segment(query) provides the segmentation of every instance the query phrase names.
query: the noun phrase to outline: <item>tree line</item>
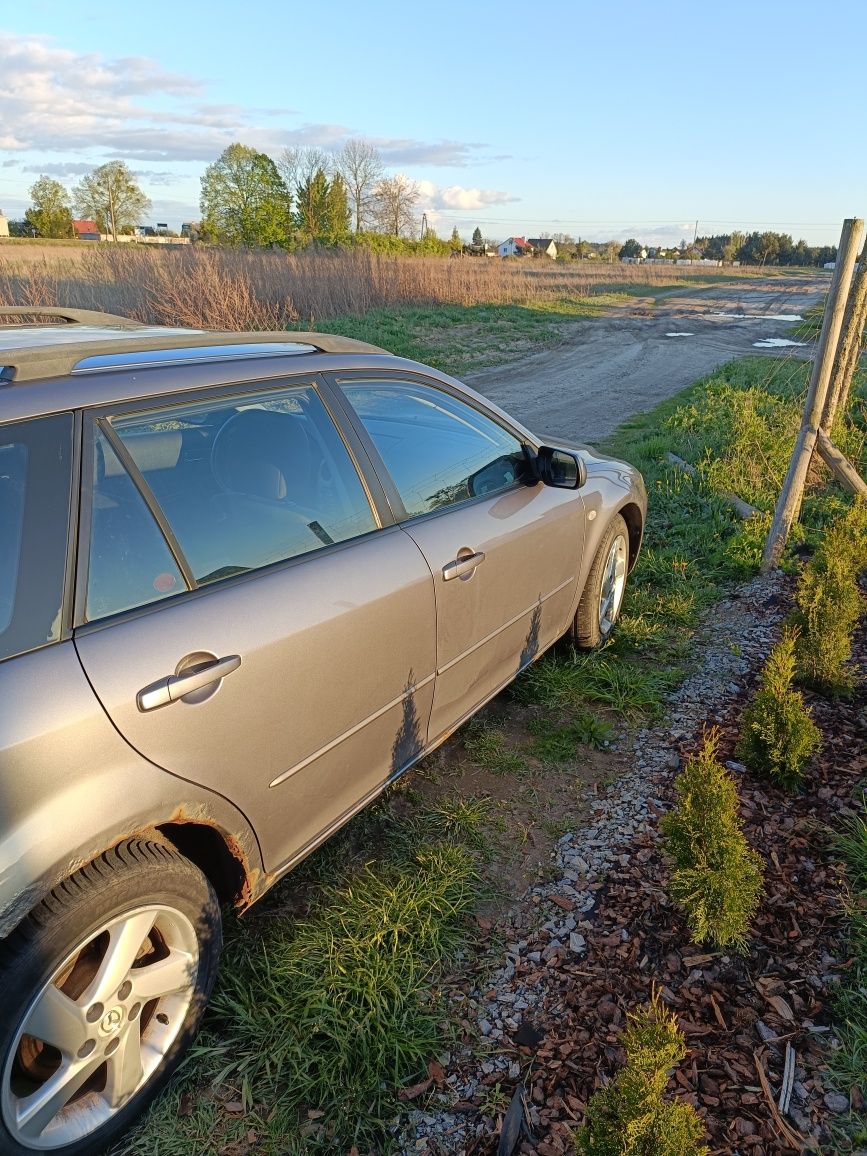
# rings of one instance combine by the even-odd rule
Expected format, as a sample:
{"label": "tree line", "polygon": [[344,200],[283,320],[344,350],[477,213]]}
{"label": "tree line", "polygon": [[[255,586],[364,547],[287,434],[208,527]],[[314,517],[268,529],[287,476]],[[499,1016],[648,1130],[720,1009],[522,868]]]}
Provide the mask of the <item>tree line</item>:
{"label": "tree line", "polygon": [[726,263],[738,262],[745,265],[772,266],[821,266],[836,259],[836,246],[810,246],[801,238],[796,243],[790,235],[771,231],[735,232],[728,234],[697,237],[692,244],[684,240],[676,248],[645,246],[633,237],[622,244],[618,257],[639,258],[644,254],[649,258],[667,259],[672,258],[721,260]]}
{"label": "tree line", "polygon": [[[419,237],[417,206],[419,198],[418,184],[401,174],[388,175],[376,146],[362,139],[350,139],[336,155],[316,148],[285,148],[276,160],[265,153],[239,143],[230,144],[201,177],[200,218],[193,228],[194,240],[255,248],[275,246],[293,250],[313,243],[331,245],[361,243],[381,251],[408,250],[442,255],[463,246],[456,228],[447,242],[428,227]],[[22,221],[9,222],[12,235],[60,238],[73,236],[73,209],[81,219],[93,220],[103,235],[130,234],[152,206],[124,161],[103,164],[82,178],[71,193],[58,181],[44,174],[30,187],[31,205]]]}
{"label": "tree line", "polygon": [[[476,227],[471,245],[465,246],[455,226],[449,239],[442,241],[430,227],[419,231],[417,183],[401,174],[389,175],[376,145],[362,138],[350,138],[336,154],[316,148],[286,148],[276,158],[238,142],[228,146],[201,177],[200,218],[192,231],[193,240],[253,248],[278,247],[290,250],[314,244],[334,246],[363,245],[381,252],[412,252],[427,255],[446,255],[450,252],[483,253],[489,243]],[[71,193],[57,180],[42,174],[30,189],[32,204],[22,221],[10,221],[11,235],[56,238],[73,237],[72,213],[96,223],[100,233],[115,237],[132,232],[152,206],[124,161],[113,160],[84,175]],[[712,259],[751,265],[821,265],[836,258],[835,246],[811,246],[784,233],[759,231],[699,237],[674,248],[642,245],[639,240],[593,242],[555,233],[559,261],[598,259],[612,262],[625,257]]]}

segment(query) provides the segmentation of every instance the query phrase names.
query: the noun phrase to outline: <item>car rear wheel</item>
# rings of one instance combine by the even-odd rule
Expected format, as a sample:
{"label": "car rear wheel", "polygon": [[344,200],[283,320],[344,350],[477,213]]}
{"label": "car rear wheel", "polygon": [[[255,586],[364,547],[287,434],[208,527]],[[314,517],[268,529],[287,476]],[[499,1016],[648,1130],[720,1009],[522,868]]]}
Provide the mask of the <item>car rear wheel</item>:
{"label": "car rear wheel", "polygon": [[167,1080],[195,1034],[215,978],[221,942],[220,908],[213,890],[201,871],[171,848],[155,842],[131,841],[114,848],[57,886],[1,947],[0,984],[7,1012],[0,1027],[0,1150],[7,1156],[49,1152],[59,1156],[92,1156],[126,1129]]}
{"label": "car rear wheel", "polygon": [[621,515],[615,515],[611,520],[599,545],[576,614],[573,627],[573,639],[579,647],[587,649],[597,648],[608,639],[621,613],[629,562],[629,542],[627,526]]}

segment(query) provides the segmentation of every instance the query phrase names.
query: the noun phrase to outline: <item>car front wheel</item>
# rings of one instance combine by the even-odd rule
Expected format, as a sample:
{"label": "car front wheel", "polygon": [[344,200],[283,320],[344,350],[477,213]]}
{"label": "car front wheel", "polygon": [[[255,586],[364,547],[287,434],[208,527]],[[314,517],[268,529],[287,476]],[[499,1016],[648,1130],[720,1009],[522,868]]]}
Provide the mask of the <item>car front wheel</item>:
{"label": "car front wheel", "polygon": [[612,518],[598,547],[576,614],[573,629],[573,639],[579,647],[587,649],[597,648],[607,640],[621,612],[629,563],[629,542],[627,526],[622,516],[618,514]]}
{"label": "car front wheel", "polygon": [[214,891],[200,870],[169,846],[144,840],[124,842],[77,872],[49,893],[0,948],[0,986],[7,1011],[0,1026],[0,1150],[6,1156],[49,1152],[59,1156],[87,1156],[101,1151],[126,1128],[169,1078],[195,1033],[215,979],[221,943],[220,909]]}

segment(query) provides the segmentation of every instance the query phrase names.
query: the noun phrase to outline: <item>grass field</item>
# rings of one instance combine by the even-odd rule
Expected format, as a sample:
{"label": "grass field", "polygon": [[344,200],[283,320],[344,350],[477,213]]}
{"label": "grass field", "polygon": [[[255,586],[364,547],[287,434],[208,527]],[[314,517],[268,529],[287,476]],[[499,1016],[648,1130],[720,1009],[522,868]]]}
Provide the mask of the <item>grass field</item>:
{"label": "grass field", "polygon": [[362,249],[345,251],[255,252],[199,247],[169,250],[123,245],[48,244],[37,242],[0,243],[0,304],[66,305],[124,314],[144,321],[240,330],[283,327],[296,322],[308,327],[343,316],[360,318],[372,310],[435,305],[529,305],[561,303],[568,310],[572,301],[613,293],[648,291],[647,296],[673,286],[709,284],[768,275],[767,271],[598,264],[590,261],[563,265],[535,260],[513,261],[473,258],[458,260],[377,255]]}
{"label": "grass field", "polygon": [[[604,448],[641,466],[651,500],[645,547],[633,576],[617,638],[601,653],[587,656],[561,645],[522,675],[508,696],[510,726],[479,718],[309,859],[241,922],[229,920],[225,961],[205,1030],[183,1072],[120,1151],[135,1156],[200,1156],[214,1151],[239,1156],[292,1156],[330,1151],[394,1151],[393,1123],[403,1110],[399,1089],[425,1076],[429,1062],[451,1047],[459,1027],[452,978],[479,960],[472,915],[498,885],[503,849],[520,841],[509,798],[525,791],[552,838],[575,827],[581,808],[544,807],[558,765],[579,746],[600,757],[615,728],[659,712],[665,693],[680,680],[701,609],[713,604],[732,581],[754,572],[806,382],[807,366],[784,359],[749,359],[730,364],[660,407],[623,426]],[[818,472],[812,475],[796,541],[815,533],[847,500]],[[455,793],[448,785],[450,767],[465,760],[503,784],[504,803],[491,796]],[[852,456],[866,466],[867,394],[862,377],[851,418],[841,432]],[[720,497],[721,490],[740,491],[764,513],[744,524]],[[698,466],[697,478],[664,464],[669,449]]]}

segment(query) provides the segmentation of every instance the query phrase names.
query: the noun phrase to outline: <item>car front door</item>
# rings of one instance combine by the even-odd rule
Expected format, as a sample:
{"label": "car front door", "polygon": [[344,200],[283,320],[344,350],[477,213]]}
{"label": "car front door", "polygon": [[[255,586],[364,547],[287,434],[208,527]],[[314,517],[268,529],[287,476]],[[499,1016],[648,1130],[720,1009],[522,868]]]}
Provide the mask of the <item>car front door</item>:
{"label": "car front door", "polygon": [[583,503],[578,493],[520,481],[525,461],[522,444],[510,430],[445,388],[424,380],[373,379],[342,377],[339,384],[370,441],[369,453],[393,487],[388,495],[405,531],[422,550],[434,575],[437,615],[437,682],[430,728],[432,742],[452,728],[509,681],[564,631],[571,611],[582,552],[584,531]]}
{"label": "car front door", "polygon": [[435,671],[435,604],[430,571],[417,545],[377,510],[375,479],[363,476],[364,451],[350,430],[338,431],[320,384],[311,381],[246,390],[94,417],[87,432],[76,641],[81,662],[107,713],[126,740],[148,759],[176,775],[218,791],[244,811],[260,838],[268,870],[289,863],[415,758],[426,742]]}

